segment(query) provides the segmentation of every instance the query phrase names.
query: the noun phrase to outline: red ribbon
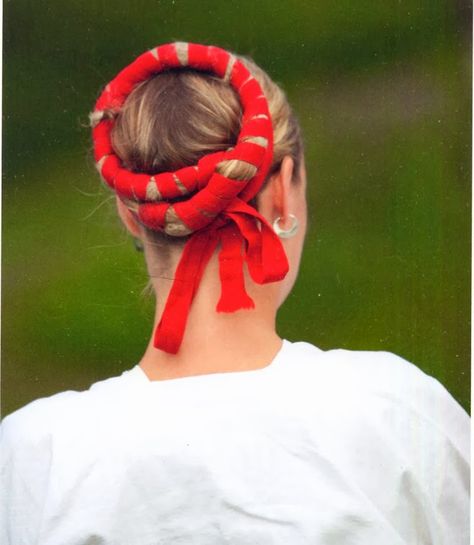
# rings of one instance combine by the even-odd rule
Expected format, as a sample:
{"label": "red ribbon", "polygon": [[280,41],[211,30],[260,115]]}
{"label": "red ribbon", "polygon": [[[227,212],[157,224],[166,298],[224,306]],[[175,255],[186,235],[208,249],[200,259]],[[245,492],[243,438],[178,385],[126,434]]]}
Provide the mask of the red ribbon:
{"label": "red ribbon", "polygon": [[[255,282],[261,284],[282,280],[289,270],[289,264],[281,242],[267,221],[260,213],[245,202],[237,198],[225,211],[222,215],[230,219],[231,223],[218,227],[211,226],[192,235],[185,245],[161,319],[154,332],[154,346],[170,353],[177,353],[182,341],[190,308],[205,268],[220,240],[221,246],[219,253],[219,270],[221,285],[221,295],[216,307],[217,312],[233,312],[240,309],[255,308],[254,302],[245,289],[243,270],[244,260],[247,263],[250,275]],[[260,230],[256,222],[260,222]]]}
{"label": "red ribbon", "polygon": [[[180,235],[193,232],[185,245],[163,313],[154,334],[154,347],[176,354],[181,344],[190,308],[207,264],[219,242],[219,272],[221,283],[221,294],[216,306],[217,312],[229,312],[256,307],[245,288],[243,267],[246,262],[252,279],[260,284],[282,280],[288,272],[288,261],[280,240],[263,216],[247,203],[260,189],[271,166],[273,155],[273,128],[267,102],[259,83],[242,62],[225,50],[216,47],[193,44],[174,43],[161,45],[141,55],[121,72],[107,85],[97,101],[91,118],[96,165],[104,181],[123,198],[136,200],[139,204],[138,215],[141,222],[149,228]],[[136,173],[124,169],[112,146],[111,133],[114,122],[109,112],[119,112],[128,94],[142,81],[159,72],[185,66],[213,73],[227,81],[239,95],[243,109],[241,130],[234,148],[210,154],[201,158],[195,167],[185,167],[173,172],[150,174]],[[241,160],[255,167],[257,173],[248,181],[230,179],[218,173],[217,166],[220,162],[234,159]],[[183,187],[188,199],[172,202],[178,197],[183,197]]]}

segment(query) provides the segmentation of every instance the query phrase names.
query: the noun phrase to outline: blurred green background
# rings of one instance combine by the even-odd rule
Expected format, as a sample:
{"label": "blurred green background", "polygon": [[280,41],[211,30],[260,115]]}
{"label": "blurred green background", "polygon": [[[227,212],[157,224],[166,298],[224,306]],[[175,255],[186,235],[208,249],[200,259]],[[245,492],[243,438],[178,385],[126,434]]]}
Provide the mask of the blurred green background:
{"label": "blurred green background", "polygon": [[147,281],[142,259],[116,218],[112,196],[101,185],[93,164],[88,115],[102,87],[139,54],[158,44],[175,40],[211,43],[254,57],[287,92],[305,133],[309,190],[310,226],[298,283],[279,314],[278,333],[291,340],[306,340],[324,349],[339,348],[394,351],[440,380],[468,411],[470,398],[471,8],[469,0],[305,1],[176,1],[4,0],[4,61],[2,397],[4,415],[36,398],[67,389],[84,389],[95,381],[128,370],[140,359],[151,331],[153,302],[140,295]]}

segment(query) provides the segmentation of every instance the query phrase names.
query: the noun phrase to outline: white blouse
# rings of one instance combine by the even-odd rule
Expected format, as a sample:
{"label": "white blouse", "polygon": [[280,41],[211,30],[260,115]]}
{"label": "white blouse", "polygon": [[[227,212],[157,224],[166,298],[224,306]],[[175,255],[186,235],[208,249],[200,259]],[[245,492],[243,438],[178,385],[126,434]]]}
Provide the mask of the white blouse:
{"label": "white blouse", "polygon": [[253,371],[226,372],[151,382],[138,365],[116,377],[97,382],[84,392],[67,391],[32,402],[3,419],[1,427],[0,480],[0,542],[4,545],[281,545],[403,545],[467,545],[469,541],[469,495],[470,417],[440,383],[403,358],[385,351],[322,350],[308,343],[285,341],[269,366]]}

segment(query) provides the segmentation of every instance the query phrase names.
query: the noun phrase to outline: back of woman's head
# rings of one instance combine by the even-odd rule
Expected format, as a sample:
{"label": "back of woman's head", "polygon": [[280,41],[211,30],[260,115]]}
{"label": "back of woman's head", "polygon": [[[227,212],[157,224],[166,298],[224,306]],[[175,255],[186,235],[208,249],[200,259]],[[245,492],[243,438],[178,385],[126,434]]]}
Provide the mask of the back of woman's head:
{"label": "back of woman's head", "polygon": [[[235,144],[241,128],[242,109],[238,95],[229,83],[213,74],[185,68],[161,72],[136,86],[130,94],[116,117],[111,136],[114,149],[127,169],[136,172],[151,174],[176,170],[182,167],[196,165],[199,159],[207,154],[232,148]],[[260,84],[268,103],[274,130],[273,159],[267,179],[278,170],[284,157],[291,156],[294,161],[295,183],[297,183],[303,148],[300,128],[283,91],[269,76],[250,59],[235,55],[247,68]],[[255,167],[243,161],[229,160],[218,164],[217,171],[231,179],[250,180],[255,174]],[[167,244],[182,243],[190,237],[176,237],[147,229],[148,236]],[[128,205],[132,210],[136,204],[129,201]],[[249,202],[256,207],[256,198]]]}
{"label": "back of woman's head", "polygon": [[[278,224],[279,217],[271,223],[257,208],[259,193],[273,174],[279,173],[287,185],[305,180],[301,168],[303,148],[299,126],[283,92],[253,61],[213,46],[177,42],[156,47],[144,53],[124,69],[106,86],[90,116],[93,132],[95,162],[103,180],[117,193],[120,215],[131,232],[145,239],[147,263],[167,271],[169,253],[177,243],[184,248],[172,274],[173,282],[154,336],[154,346],[171,353],[179,351],[191,305],[207,264],[217,248],[221,291],[216,307],[216,312],[233,312],[245,308],[255,308],[255,303],[245,289],[244,264],[255,283],[264,284],[282,281],[289,271],[289,261],[280,238],[284,231]],[[294,220],[292,228],[285,231],[285,237],[292,236],[299,225]],[[155,254],[151,246],[159,246],[162,250]],[[293,194],[301,194],[302,183]],[[122,203],[134,213],[134,220]]]}

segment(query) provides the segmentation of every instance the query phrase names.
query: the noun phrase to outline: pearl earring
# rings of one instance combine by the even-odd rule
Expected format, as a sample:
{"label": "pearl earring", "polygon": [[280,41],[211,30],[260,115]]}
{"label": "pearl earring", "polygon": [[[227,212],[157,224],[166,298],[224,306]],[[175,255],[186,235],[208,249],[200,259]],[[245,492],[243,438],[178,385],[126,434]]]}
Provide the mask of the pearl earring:
{"label": "pearl earring", "polygon": [[289,217],[292,221],[292,225],[287,229],[282,229],[279,224],[279,223],[282,218],[278,217],[274,220],[273,225],[273,229],[277,235],[281,238],[290,238],[294,236],[298,230],[299,224],[298,219],[293,214],[289,214]]}

